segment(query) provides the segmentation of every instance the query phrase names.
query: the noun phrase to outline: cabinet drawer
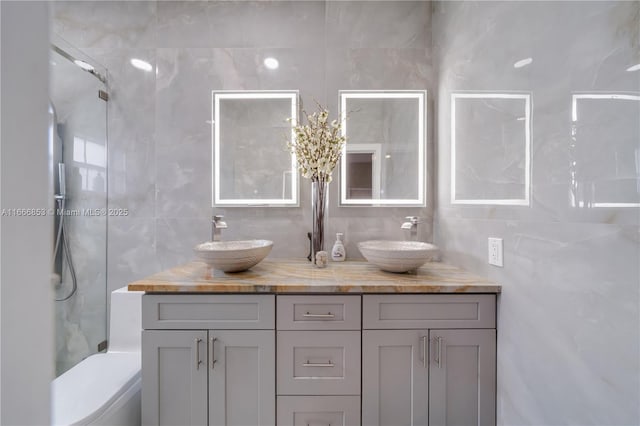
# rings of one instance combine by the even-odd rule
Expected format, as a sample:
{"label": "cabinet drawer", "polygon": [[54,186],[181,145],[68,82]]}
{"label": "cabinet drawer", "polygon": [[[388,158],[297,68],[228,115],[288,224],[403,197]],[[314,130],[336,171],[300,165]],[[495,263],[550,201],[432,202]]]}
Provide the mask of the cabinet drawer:
{"label": "cabinet drawer", "polygon": [[477,294],[436,295],[363,295],[363,329],[416,329],[439,328],[495,328],[495,294]]}
{"label": "cabinet drawer", "polygon": [[313,296],[277,296],[277,303],[278,312],[277,317],[277,330],[361,330],[361,296]]}
{"label": "cabinet drawer", "polygon": [[142,298],[143,318],[142,317],[143,329],[274,329],[275,323],[275,295],[153,295],[144,294]]}
{"label": "cabinet drawer", "polygon": [[279,395],[360,395],[360,385],[361,333],[357,331],[316,331],[312,332],[294,331],[278,331],[277,336],[277,389]]}
{"label": "cabinet drawer", "polygon": [[279,396],[277,399],[277,426],[360,426],[360,398],[356,396]]}

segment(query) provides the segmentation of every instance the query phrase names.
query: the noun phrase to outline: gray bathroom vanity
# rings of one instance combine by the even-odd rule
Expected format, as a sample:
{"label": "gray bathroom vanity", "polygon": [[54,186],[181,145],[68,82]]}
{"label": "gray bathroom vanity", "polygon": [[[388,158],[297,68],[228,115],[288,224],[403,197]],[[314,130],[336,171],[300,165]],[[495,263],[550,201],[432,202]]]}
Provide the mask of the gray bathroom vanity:
{"label": "gray bathroom vanity", "polygon": [[142,375],[143,424],[220,425],[366,425],[495,425],[496,339],[496,297],[501,287],[443,263],[429,263],[412,274],[387,274],[364,262],[331,263],[327,269],[316,269],[306,262],[266,261],[243,273],[227,274],[212,270],[203,263],[193,262],[130,284],[129,290],[143,290]]}

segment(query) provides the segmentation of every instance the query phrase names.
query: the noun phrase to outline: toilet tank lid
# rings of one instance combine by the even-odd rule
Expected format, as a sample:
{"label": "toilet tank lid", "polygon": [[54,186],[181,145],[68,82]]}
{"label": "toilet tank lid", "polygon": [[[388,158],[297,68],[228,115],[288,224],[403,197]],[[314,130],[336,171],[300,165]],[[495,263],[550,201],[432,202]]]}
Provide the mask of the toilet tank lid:
{"label": "toilet tank lid", "polygon": [[70,425],[82,422],[87,422],[99,416],[119,398],[122,394],[139,381],[141,364],[140,353],[109,353],[92,355],[57,378],[52,383],[52,425]]}

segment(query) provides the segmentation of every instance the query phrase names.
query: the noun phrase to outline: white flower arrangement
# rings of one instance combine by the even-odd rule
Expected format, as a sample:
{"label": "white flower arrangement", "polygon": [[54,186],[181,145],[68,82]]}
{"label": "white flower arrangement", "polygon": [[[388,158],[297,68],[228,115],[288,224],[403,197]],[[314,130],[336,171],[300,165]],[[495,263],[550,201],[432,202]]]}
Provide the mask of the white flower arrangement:
{"label": "white flower arrangement", "polygon": [[288,142],[287,146],[290,152],[296,156],[298,168],[302,176],[316,182],[325,183],[331,182],[333,171],[341,156],[346,139],[341,133],[342,123],[337,120],[328,121],[329,111],[318,103],[318,111],[310,115],[303,111],[307,124],[298,124],[293,127],[295,140]]}

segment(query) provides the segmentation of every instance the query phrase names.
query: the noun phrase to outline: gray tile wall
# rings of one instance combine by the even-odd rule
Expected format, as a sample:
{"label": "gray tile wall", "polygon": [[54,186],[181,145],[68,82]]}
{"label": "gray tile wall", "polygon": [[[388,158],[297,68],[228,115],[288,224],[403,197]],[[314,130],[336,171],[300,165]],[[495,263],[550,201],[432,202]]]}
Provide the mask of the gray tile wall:
{"label": "gray tile wall", "polygon": [[[210,236],[211,192],[211,90],[256,90],[299,89],[303,107],[313,110],[316,99],[337,116],[339,89],[428,89],[429,115],[433,111],[431,98],[434,79],[431,58],[431,10],[428,2],[222,1],[205,2],[193,1],[114,1],[81,2],[67,1],[53,4],[54,32],[98,59],[109,69],[111,98],[109,105],[109,205],[129,209],[129,217],[108,218],[108,275],[110,290],[155,272],[193,260],[192,247]],[[268,238],[275,242],[271,257],[306,257],[308,249],[307,233],[311,227],[309,181],[301,179],[300,208],[228,208],[216,210],[224,214],[229,227],[224,233],[225,238]],[[426,241],[432,241],[432,197],[427,208],[394,208],[338,207],[339,181],[337,168],[330,189],[327,246],[332,247],[335,232],[344,232],[348,258],[362,258],[355,245],[362,240],[378,238],[402,239],[401,223],[408,214],[425,218],[419,237]],[[131,67],[128,60],[135,56],[157,66],[157,72],[146,73]],[[261,64],[265,56],[276,56],[281,66],[274,72]],[[433,151],[430,125],[428,159],[432,165]]]}
{"label": "gray tile wall", "polygon": [[[438,186],[438,203],[435,222],[436,244],[443,248],[445,260],[486,276],[504,285],[499,301],[498,340],[498,423],[506,425],[628,425],[640,423],[640,338],[639,334],[640,236],[638,208],[599,208],[573,202],[576,181],[597,186],[610,181],[618,188],[630,177],[637,185],[640,166],[629,167],[628,162],[640,153],[639,116],[631,103],[623,110],[606,103],[572,121],[572,95],[576,93],[640,93],[640,72],[626,72],[627,67],[640,62],[640,5],[636,2],[438,2],[432,15],[435,62],[438,67]],[[530,206],[483,206],[451,205],[450,96],[455,91],[528,92],[532,97],[532,197]],[[493,182],[512,180],[510,168],[496,164],[493,152],[467,147],[464,151],[472,169],[494,164],[490,176]],[[487,236],[504,238],[504,269],[487,265]],[[504,123],[498,115],[484,122],[487,132],[498,130]],[[639,202],[638,187],[625,187],[624,197],[630,202]],[[466,196],[482,198],[483,186],[468,185]],[[512,64],[531,56],[533,63],[516,69]],[[521,164],[523,154],[508,161],[505,151],[504,164]],[[468,132],[474,121],[456,124]]]}

